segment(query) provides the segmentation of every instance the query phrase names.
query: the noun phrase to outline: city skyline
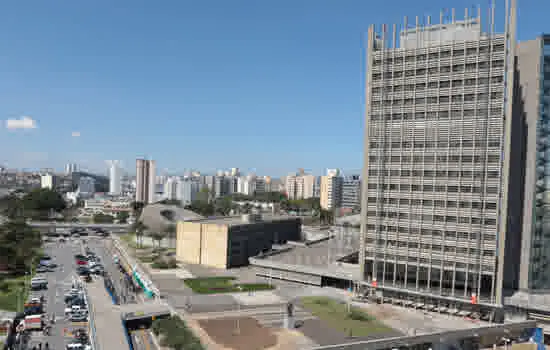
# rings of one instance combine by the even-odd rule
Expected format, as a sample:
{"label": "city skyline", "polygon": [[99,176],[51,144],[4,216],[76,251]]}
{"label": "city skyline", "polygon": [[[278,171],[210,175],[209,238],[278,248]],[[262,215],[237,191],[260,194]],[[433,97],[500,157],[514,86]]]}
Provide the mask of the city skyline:
{"label": "city skyline", "polygon": [[[5,4],[4,13],[13,13],[13,20],[24,16],[28,24],[22,28],[10,20],[4,21],[1,40],[5,54],[0,60],[6,74],[0,83],[0,148],[11,150],[0,155],[0,162],[10,167],[61,167],[68,162],[77,162],[84,168],[103,171],[105,159],[121,159],[127,168],[140,155],[149,155],[165,167],[177,172],[190,167],[210,172],[237,164],[261,174],[282,175],[304,166],[320,176],[327,167],[361,169],[360,153],[363,127],[364,41],[368,23],[395,23],[405,15],[428,14],[436,16],[441,6],[439,2],[425,0],[421,5],[401,1],[369,11],[369,4],[357,1],[336,4],[327,2],[279,2],[275,5],[250,3],[245,9],[220,3],[217,9],[196,2],[187,6],[174,2],[158,9],[154,4],[133,7],[127,16],[121,16],[111,5],[83,4],[44,5]],[[544,5],[536,11],[520,3],[519,40],[526,39],[549,29],[543,20]],[[146,22],[154,23],[155,30],[139,27]],[[457,1],[452,6],[471,6],[471,2]],[[83,13],[92,13],[93,23],[83,17]],[[403,13],[394,13],[397,6]]]}

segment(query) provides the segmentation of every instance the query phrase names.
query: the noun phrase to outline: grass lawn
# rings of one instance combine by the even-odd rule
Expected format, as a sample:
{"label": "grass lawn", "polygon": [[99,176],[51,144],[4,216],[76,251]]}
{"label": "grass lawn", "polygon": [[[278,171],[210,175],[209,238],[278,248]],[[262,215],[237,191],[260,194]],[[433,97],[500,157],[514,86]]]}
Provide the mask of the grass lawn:
{"label": "grass lawn", "polygon": [[360,337],[369,336],[375,334],[385,333],[393,331],[393,329],[376,320],[374,317],[359,309],[354,307],[350,308],[351,312],[348,313],[348,306],[333,299],[326,297],[305,297],[301,299],[303,307],[308,310],[314,315],[331,326],[331,327],[348,335]]}
{"label": "grass lawn", "polygon": [[22,305],[27,299],[28,295],[28,290],[25,284],[25,276],[14,278],[0,278],[0,310],[13,311],[17,311],[18,305]]}
{"label": "grass lawn", "polygon": [[233,277],[206,277],[204,278],[199,278],[185,279],[184,283],[196,293],[203,294],[229,293],[268,290],[273,289],[273,286],[263,283],[245,284],[233,283],[236,279]]}
{"label": "grass lawn", "polygon": [[140,262],[147,263],[151,263],[156,259],[156,255],[152,255],[152,254],[150,255],[140,255],[137,257]]}

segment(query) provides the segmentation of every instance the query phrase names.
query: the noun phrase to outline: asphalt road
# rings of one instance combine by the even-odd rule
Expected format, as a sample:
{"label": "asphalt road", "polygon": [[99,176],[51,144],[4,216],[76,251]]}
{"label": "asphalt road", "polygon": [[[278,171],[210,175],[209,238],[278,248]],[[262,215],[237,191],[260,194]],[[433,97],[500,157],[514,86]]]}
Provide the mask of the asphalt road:
{"label": "asphalt road", "polygon": [[65,320],[64,311],[65,307],[64,300],[64,295],[71,287],[73,278],[77,278],[76,267],[74,260],[74,255],[81,253],[81,247],[78,242],[68,241],[65,243],[46,243],[44,253],[52,257],[52,262],[58,264],[57,270],[51,272],[40,274],[48,278],[48,289],[40,291],[32,291],[30,295],[38,297],[44,295],[46,302],[45,311],[48,317],[55,315],[56,322],[53,326],[49,336],[42,335],[42,332],[34,332],[31,338],[29,350],[34,345],[49,343],[51,350],[63,350],[72,339],[69,335],[70,330],[80,328],[88,329],[87,324],[83,323],[75,324]]}
{"label": "asphalt road", "polygon": [[109,239],[103,239],[95,237],[87,239],[87,246],[101,259],[106,275],[110,276],[112,282],[113,282],[116,292],[119,297],[119,304],[133,303],[136,302],[135,295],[131,290],[123,274],[113,260],[113,252],[109,250],[106,246],[109,245]]}

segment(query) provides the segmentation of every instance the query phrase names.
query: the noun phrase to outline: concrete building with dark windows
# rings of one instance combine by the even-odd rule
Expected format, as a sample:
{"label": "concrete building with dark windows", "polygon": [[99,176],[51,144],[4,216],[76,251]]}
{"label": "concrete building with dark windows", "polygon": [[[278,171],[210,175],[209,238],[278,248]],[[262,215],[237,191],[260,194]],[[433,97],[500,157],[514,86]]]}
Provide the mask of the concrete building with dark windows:
{"label": "concrete building with dark windows", "polygon": [[359,210],[361,205],[360,201],[361,197],[361,181],[359,175],[352,175],[344,177],[342,185],[342,193],[341,206],[342,210],[353,212]]}
{"label": "concrete building with dark windows", "polygon": [[550,35],[544,35],[536,39],[519,43],[517,51],[517,64],[516,83],[517,87],[516,108],[517,114],[521,116],[525,127],[523,144],[525,157],[524,161],[523,214],[522,239],[518,249],[521,253],[521,261],[519,271],[519,292],[515,294],[509,299],[509,303],[522,306],[531,309],[539,309],[543,308],[550,313],[550,263]]}
{"label": "concrete building with dark windows", "polygon": [[270,250],[273,244],[281,244],[290,241],[299,241],[301,237],[301,219],[295,217],[253,214],[249,214],[241,216],[219,217],[200,220],[178,222],[177,233],[176,258],[180,261],[193,264],[200,264],[220,268],[228,268],[248,265],[248,258]]}
{"label": "concrete building with dark windows", "polygon": [[506,20],[506,33],[495,32],[494,9],[490,9],[488,21],[482,21],[481,12],[469,13],[467,8],[463,20],[456,20],[455,12],[442,14],[432,22],[431,18],[417,19],[412,27],[406,20],[401,30],[395,25],[368,29],[365,144],[362,199],[361,247],[359,257],[364,283],[382,293],[396,292],[454,302],[477,303],[497,306],[502,305],[505,291],[517,289],[521,224],[521,194],[517,186],[521,181],[521,172],[515,171],[521,159],[521,152],[515,151],[513,143],[519,140],[517,119],[513,114],[516,8],[511,5]]}

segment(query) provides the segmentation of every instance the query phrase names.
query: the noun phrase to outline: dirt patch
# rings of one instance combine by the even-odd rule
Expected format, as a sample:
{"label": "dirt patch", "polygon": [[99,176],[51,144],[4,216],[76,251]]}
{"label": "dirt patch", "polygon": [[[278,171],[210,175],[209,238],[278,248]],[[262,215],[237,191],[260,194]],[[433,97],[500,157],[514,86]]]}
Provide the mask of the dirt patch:
{"label": "dirt patch", "polygon": [[218,319],[200,320],[199,324],[213,341],[226,348],[238,350],[259,350],[271,348],[277,345],[277,335],[269,329],[260,325],[256,319],[249,317],[238,318],[240,331],[237,335],[236,330],[237,318],[228,318]]}
{"label": "dirt patch", "polygon": [[378,305],[369,305],[369,307],[367,307],[361,308],[366,310],[372,315],[378,319],[383,320],[393,318],[397,316],[397,315],[396,311],[392,308],[387,306],[388,305],[380,305],[376,304]]}

